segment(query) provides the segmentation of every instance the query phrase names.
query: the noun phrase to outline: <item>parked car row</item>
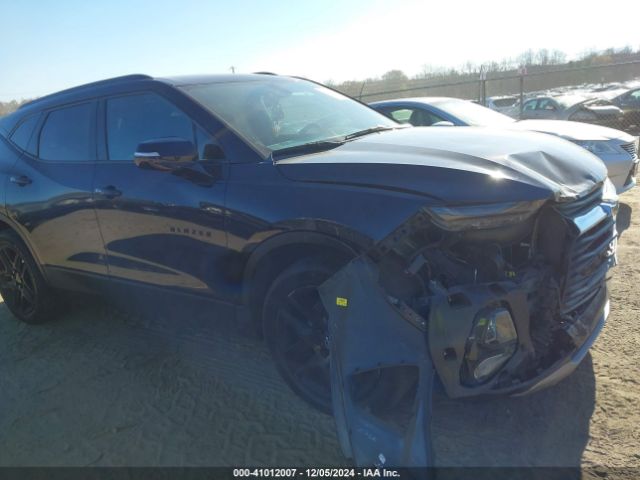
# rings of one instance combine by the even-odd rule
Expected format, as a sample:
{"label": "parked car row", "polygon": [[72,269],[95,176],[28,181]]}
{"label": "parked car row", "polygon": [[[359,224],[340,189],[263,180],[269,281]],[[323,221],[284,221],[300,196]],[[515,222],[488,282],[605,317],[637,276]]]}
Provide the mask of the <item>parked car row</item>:
{"label": "parked car row", "polygon": [[636,135],[640,133],[640,81],[633,81],[625,84],[615,83],[604,85],[586,85],[556,89],[544,92],[532,92],[525,95],[521,108],[519,95],[508,95],[488,97],[486,101],[486,107],[517,119],[552,119],[577,121],[613,127]]}
{"label": "parked car row", "polygon": [[[460,126],[497,127],[520,131],[525,130],[555,135],[577,144],[597,155],[607,166],[609,177],[620,194],[635,186],[638,167],[638,138],[621,131],[606,127],[570,121],[544,120],[525,120],[517,121],[505,115],[469,101],[444,97],[424,97],[422,98],[409,98],[376,102],[370,104],[373,108],[401,123],[408,123],[414,126]],[[543,101],[542,97],[524,103]],[[555,101],[544,96],[544,101]]]}
{"label": "parked car row", "polygon": [[[63,309],[58,289],[99,293],[114,301],[191,303],[208,310],[214,322],[220,304],[235,306],[238,318],[263,336],[285,381],[305,402],[334,415],[343,453],[360,466],[427,466],[432,464],[430,426],[432,395],[436,375],[450,397],[526,394],[545,388],[569,375],[585,357],[608,317],[607,271],[615,264],[617,195],[603,162],[577,143],[600,140],[614,150],[629,139],[606,132],[601,140],[575,133],[540,134],[551,127],[515,128],[509,119],[487,109],[468,110],[471,104],[440,100],[433,111],[425,101],[383,111],[391,117],[312,81],[266,74],[163,78],[135,75],[85,85],[35,100],[0,120],[0,292],[9,310],[26,324],[48,321]],[[400,124],[475,124],[471,115],[497,115],[496,127],[416,128]]]}

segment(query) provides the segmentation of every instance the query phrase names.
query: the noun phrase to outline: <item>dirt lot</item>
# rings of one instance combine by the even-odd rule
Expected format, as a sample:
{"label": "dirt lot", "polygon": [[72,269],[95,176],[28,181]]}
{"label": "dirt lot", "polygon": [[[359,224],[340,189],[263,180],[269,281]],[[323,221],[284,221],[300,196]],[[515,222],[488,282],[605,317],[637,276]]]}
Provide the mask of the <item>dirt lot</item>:
{"label": "dirt lot", "polygon": [[[51,324],[35,327],[19,324],[0,304],[0,465],[324,465],[345,463],[338,448],[332,418],[312,410],[290,393],[278,376],[262,343],[235,333],[228,316],[202,313],[198,316],[168,314],[152,319],[122,313],[96,301]],[[452,401],[438,394],[433,410],[436,461],[440,465],[529,465],[557,466],[640,467],[640,299],[637,293],[640,282],[640,227],[637,213],[640,209],[640,188],[623,196],[623,214],[631,213],[631,227],[621,236],[619,262],[612,281],[612,310],[609,320],[591,353],[572,376],[559,385],[529,397]]]}

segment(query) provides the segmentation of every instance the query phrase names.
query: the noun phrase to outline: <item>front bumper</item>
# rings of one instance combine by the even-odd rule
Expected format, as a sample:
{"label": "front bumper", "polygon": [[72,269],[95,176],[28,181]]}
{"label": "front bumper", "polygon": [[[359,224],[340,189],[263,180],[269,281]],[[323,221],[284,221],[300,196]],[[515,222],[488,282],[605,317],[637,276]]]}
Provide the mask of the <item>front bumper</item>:
{"label": "front bumper", "polygon": [[571,355],[559,361],[553,366],[549,368],[538,376],[518,386],[510,394],[516,396],[520,396],[530,394],[552,386],[556,384],[574,372],[585,357],[602,330],[609,314],[609,300],[607,300],[599,316],[594,328],[583,344]]}
{"label": "front bumper", "polygon": [[[601,285],[598,292],[584,309],[581,314],[556,332],[564,340],[562,349],[553,349],[542,358],[536,350],[531,334],[531,324],[540,320],[533,317],[528,308],[526,291],[514,285],[502,284],[502,292],[496,293],[494,288],[475,286],[460,287],[453,294],[466,296],[467,305],[463,307],[452,305],[445,296],[434,306],[433,313],[429,319],[428,341],[430,353],[439,376],[449,397],[455,398],[490,395],[523,395],[534,392],[555,384],[573,372],[585,356],[603,327],[609,312],[609,302],[606,284]],[[473,386],[462,384],[461,373],[465,354],[464,347],[467,336],[477,312],[497,304],[506,305],[510,311],[518,334],[518,349],[510,360],[488,382]]]}
{"label": "front bumper", "polygon": [[[527,250],[527,261],[520,261],[518,270],[512,269],[500,250],[474,251],[474,243],[491,242],[495,236],[470,235],[452,240],[471,251],[447,249],[447,236],[436,235],[443,229],[419,216],[406,222],[372,251],[349,262],[318,289],[328,317],[332,402],[342,450],[358,465],[390,465],[421,466],[430,465],[430,418],[433,379],[436,372],[450,398],[489,395],[523,395],[547,388],[574,372],[603,328],[610,309],[606,281],[608,269],[616,263],[615,205],[605,200],[602,185],[574,201],[554,202],[537,215],[531,236],[536,248]],[[507,344],[509,357],[494,354]],[[498,274],[478,276],[478,270],[489,271],[494,268]],[[503,311],[499,324],[490,312]],[[521,237],[523,233],[508,231],[507,238]],[[506,309],[513,324],[504,323]],[[472,272],[467,266],[479,265]],[[442,280],[438,273],[449,273]],[[508,258],[514,258],[513,246]]]}
{"label": "front bumper", "polygon": [[[455,345],[460,342],[449,333],[460,330],[464,339],[470,330],[460,325],[474,318],[464,314],[449,316],[440,320],[430,316],[428,322],[405,304],[389,297],[380,285],[380,273],[376,265],[365,257],[357,257],[318,289],[328,315],[331,356],[331,378],[333,411],[342,451],[358,465],[428,466],[432,464],[430,427],[433,381],[436,370],[449,393],[439,365],[443,360],[454,373],[447,378],[460,386],[460,364],[449,357],[431,343],[435,333],[440,345]],[[596,297],[577,320],[572,323],[569,332],[577,347],[541,372],[502,388],[495,388],[496,382],[467,389],[461,396],[473,396],[485,393],[521,395],[533,392],[554,384],[571,373],[586,355],[604,325],[609,309],[606,286],[602,285]],[[479,305],[494,301],[496,294],[508,302],[522,332],[520,351],[526,360],[533,347],[521,344],[530,321],[525,291],[514,284],[511,290],[506,283],[499,287],[495,284],[462,287],[473,301],[469,307],[476,312]],[[432,331],[431,325],[452,326],[455,330]],[[378,378],[375,386],[368,382],[372,378]],[[409,395],[410,401],[397,401]]]}

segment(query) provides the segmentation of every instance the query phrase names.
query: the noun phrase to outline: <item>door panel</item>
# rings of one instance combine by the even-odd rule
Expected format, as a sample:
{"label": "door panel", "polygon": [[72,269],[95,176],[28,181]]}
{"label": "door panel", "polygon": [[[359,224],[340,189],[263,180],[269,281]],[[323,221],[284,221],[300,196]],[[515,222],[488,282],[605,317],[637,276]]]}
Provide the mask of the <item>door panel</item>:
{"label": "door panel", "polygon": [[[13,168],[6,189],[6,201],[8,213],[29,240],[38,259],[52,275],[61,271],[74,274],[88,274],[107,275],[103,246],[94,209],[91,189],[95,165],[95,105],[91,103],[57,109],[47,114],[44,124],[42,140],[48,145],[41,145],[41,155],[47,155],[52,158],[38,159],[25,153]],[[78,128],[73,128],[74,123],[81,124]]]}
{"label": "door panel", "polygon": [[538,100],[532,99],[524,102],[523,106],[523,110],[521,116],[522,119],[534,119],[539,118],[539,112],[537,109]]}
{"label": "door panel", "polygon": [[559,107],[552,99],[544,98],[539,100],[535,112],[536,115],[535,118],[542,119],[557,119],[559,114]]}
{"label": "door panel", "polygon": [[165,137],[178,137],[194,142],[202,156],[205,143],[217,143],[193,122],[182,110],[157,93],[148,92],[131,95],[108,98],[101,104],[101,124],[104,123],[104,147],[108,160],[97,164],[94,185],[96,196],[96,210],[104,243],[110,276],[114,280],[124,280],[180,292],[198,293],[219,298],[226,297],[224,270],[227,240],[224,225],[224,204],[226,167],[222,160],[207,163],[199,161],[176,172],[140,168],[134,164],[133,159],[137,145],[142,142]]}
{"label": "door panel", "polygon": [[[120,192],[119,196],[110,198],[98,194],[95,204],[106,252],[110,275],[113,279],[140,282],[158,287],[177,288],[191,292],[221,296],[224,282],[218,273],[226,251],[226,239],[223,210],[224,198],[224,182],[219,178],[209,186],[200,185],[192,180],[166,172],[140,169],[131,162],[103,162],[97,166],[95,180],[96,189],[106,190],[112,186]],[[198,172],[203,176],[208,176],[207,172]]]}

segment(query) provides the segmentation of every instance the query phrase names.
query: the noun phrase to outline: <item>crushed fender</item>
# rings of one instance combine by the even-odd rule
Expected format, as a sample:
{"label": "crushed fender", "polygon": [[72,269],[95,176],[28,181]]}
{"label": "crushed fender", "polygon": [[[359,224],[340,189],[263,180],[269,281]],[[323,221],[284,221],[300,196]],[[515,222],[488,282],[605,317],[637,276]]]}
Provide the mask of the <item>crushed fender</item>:
{"label": "crushed fender", "polygon": [[346,266],[320,288],[320,294],[329,316],[329,333],[331,341],[331,365],[332,397],[339,440],[344,454],[359,466],[431,466],[430,426],[432,387],[434,374],[425,336],[425,322],[417,313],[405,305],[393,305],[379,285],[379,269],[367,256],[360,256]]}

